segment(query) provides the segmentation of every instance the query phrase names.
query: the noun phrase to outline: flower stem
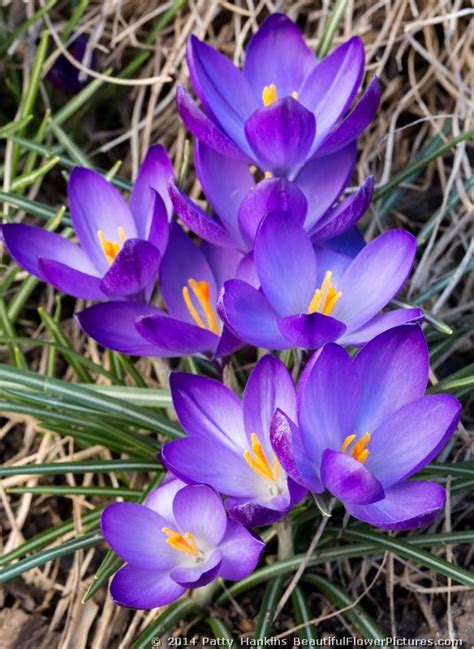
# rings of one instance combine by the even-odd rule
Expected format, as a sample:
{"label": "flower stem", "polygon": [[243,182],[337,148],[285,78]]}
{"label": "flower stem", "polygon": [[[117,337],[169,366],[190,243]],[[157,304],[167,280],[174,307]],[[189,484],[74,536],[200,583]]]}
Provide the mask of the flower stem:
{"label": "flower stem", "polygon": [[291,558],[294,553],[291,523],[287,519],[285,519],[275,524],[278,538],[278,560],[285,560]]}
{"label": "flower stem", "polygon": [[193,590],[191,596],[193,600],[201,609],[205,609],[209,605],[213,598],[216,590],[218,586],[219,580],[216,579],[212,582],[202,587]]}

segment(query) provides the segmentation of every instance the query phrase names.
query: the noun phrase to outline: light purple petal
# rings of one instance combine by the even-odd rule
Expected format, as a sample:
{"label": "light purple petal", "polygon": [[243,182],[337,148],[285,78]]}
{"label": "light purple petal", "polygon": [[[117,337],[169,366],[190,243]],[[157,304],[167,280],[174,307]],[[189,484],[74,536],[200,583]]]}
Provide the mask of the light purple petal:
{"label": "light purple petal", "polygon": [[368,177],[358,191],[352,194],[340,202],[337,206],[321,219],[316,224],[310,233],[313,242],[319,242],[336,237],[343,233],[351,227],[355,225],[360,218],[364,215],[372,199],[374,188],[374,182],[373,177]]}
{"label": "light purple petal", "polygon": [[147,235],[147,240],[158,248],[162,256],[165,251],[168,243],[170,225],[169,224],[169,219],[165,203],[159,194],[153,190],[153,200],[151,218]]}
{"label": "light purple petal", "polygon": [[378,313],[398,292],[405,282],[412,267],[416,252],[416,239],[410,233],[400,230],[392,230],[380,235],[365,247],[357,256],[344,273],[337,288],[342,292],[342,296],[334,309],[333,316],[347,324],[350,329],[358,328]]}
{"label": "light purple petal", "polygon": [[221,317],[234,333],[245,342],[268,349],[284,349],[288,347],[288,342],[278,329],[276,313],[264,295],[249,284],[240,280],[231,280],[225,283],[220,299],[219,310]]}
{"label": "light purple petal", "polygon": [[415,308],[400,308],[377,315],[355,331],[350,331],[343,335],[340,340],[340,344],[347,346],[360,346],[371,340],[378,335],[395,327],[409,323],[416,323],[421,321],[424,317],[423,310]]}
{"label": "light purple petal", "polygon": [[429,360],[427,345],[421,328],[416,325],[407,325],[394,328],[379,335],[368,343],[364,347],[357,355],[354,362],[361,379],[359,414],[357,426],[358,431],[372,432],[380,425],[385,417],[393,413],[406,404],[423,396],[428,382]]}
{"label": "light purple petal", "polygon": [[150,147],[141,166],[131,192],[129,202],[130,209],[136,224],[138,238],[148,239],[155,206],[155,193],[159,196],[164,204],[167,216],[169,221],[172,214],[172,207],[168,192],[168,183],[173,177],[173,168],[165,148],[160,143]]}
{"label": "light purple petal", "polygon": [[176,97],[177,109],[187,129],[200,141],[204,143],[212,149],[221,154],[242,161],[249,161],[249,157],[199,108],[191,96],[183,86],[178,84],[176,92]]}
{"label": "light purple petal", "polygon": [[142,609],[150,609],[167,605],[178,599],[184,593],[186,589],[172,580],[167,571],[158,572],[146,570],[141,570],[128,566],[124,566],[113,577],[110,588],[110,593],[114,602],[127,608]]}
{"label": "light purple petal", "polygon": [[242,450],[237,450],[219,439],[213,439],[212,434],[207,437],[201,434],[173,441],[165,444],[162,450],[162,458],[167,468],[177,475],[189,481],[209,485],[224,495],[252,499],[262,495],[262,480],[252,470],[244,459]]}
{"label": "light purple petal", "polygon": [[270,355],[266,355],[260,359],[250,374],[243,394],[243,411],[245,427],[249,443],[253,432],[257,435],[267,456],[271,458],[272,450],[270,439],[270,427],[275,410],[280,409],[292,419],[296,421],[296,395],[292,378],[284,364],[278,359]]}
{"label": "light purple petal", "polygon": [[240,525],[229,520],[225,534],[219,545],[219,548],[223,555],[221,567],[219,573],[222,578],[236,581],[244,578],[250,574],[255,568],[266,545],[257,537],[253,535]]}
{"label": "light purple petal", "polygon": [[379,105],[381,93],[380,85],[378,79],[374,76],[366,90],[347,117],[330,132],[318,150],[318,156],[325,156],[339,150],[357,138],[369,125],[372,121]]}
{"label": "light purple petal", "polygon": [[196,142],[194,159],[197,176],[207,199],[216,212],[225,228],[239,248],[244,249],[242,237],[240,233],[237,216],[241,202],[255,184],[254,179],[248,168],[248,163],[239,161],[223,155],[219,154],[203,143]]}
{"label": "light purple petal", "polygon": [[249,192],[241,202],[238,214],[238,224],[244,240],[249,250],[253,250],[256,233],[261,222],[269,213],[274,211],[288,213],[287,218],[291,218],[296,223],[303,224],[307,210],[307,199],[295,183],[289,181],[284,178],[272,178],[260,182]]}
{"label": "light purple petal", "polygon": [[[207,282],[209,289],[209,296],[211,307],[217,303],[217,289],[213,273],[202,251],[182,229],[178,224],[172,224],[170,232],[170,237],[167,249],[162,261],[160,271],[160,288],[166,306],[171,316],[194,325],[195,323],[186,305],[183,295],[183,288],[188,286],[189,279]],[[205,324],[206,317],[197,299],[193,299],[193,304]],[[191,289],[190,296],[193,297]]]}
{"label": "light purple petal", "polygon": [[270,525],[275,522],[282,519],[288,511],[290,506],[289,504],[285,507],[281,509],[267,507],[256,502],[237,497],[235,498],[227,498],[225,504],[227,510],[230,518],[235,522],[248,527],[258,527]]}
{"label": "light purple petal", "polygon": [[236,244],[230,234],[214,219],[205,212],[179,189],[174,183],[170,183],[169,189],[174,208],[177,214],[186,225],[196,234],[205,240],[217,245],[230,248],[234,248]]}
{"label": "light purple petal", "polygon": [[129,355],[144,356],[162,356],[166,354],[166,350],[150,343],[141,336],[136,329],[135,322],[139,316],[155,314],[160,313],[157,308],[143,303],[121,302],[110,302],[105,304],[94,305],[76,314],[75,318],[82,330],[104,347]]}
{"label": "light purple petal", "polygon": [[152,490],[148,495],[145,502],[146,506],[159,514],[170,523],[169,527],[176,523],[175,522],[172,506],[175,495],[181,489],[186,486],[186,483],[168,474],[158,488]]}
{"label": "light purple petal", "polygon": [[346,453],[327,449],[323,452],[321,467],[321,479],[324,486],[334,496],[343,502],[365,504],[376,502],[384,497],[384,491],[381,484],[363,464]]}
{"label": "light purple petal", "polygon": [[191,80],[194,90],[205,107],[231,139],[239,145],[246,154],[250,153],[243,132],[243,125],[245,120],[255,109],[258,104],[247,81],[240,70],[235,67],[231,61],[208,45],[193,36],[188,40],[187,59]]}
{"label": "light purple petal", "polygon": [[461,405],[455,397],[445,394],[424,396],[409,402],[384,420],[373,433],[368,447],[370,455],[365,466],[387,487],[411,476],[431,461],[445,445],[455,430],[460,417]]}
{"label": "light purple petal", "polygon": [[309,232],[314,225],[334,204],[350,181],[353,174],[356,159],[357,149],[355,142],[332,155],[326,156],[323,160],[317,157],[310,159],[303,167],[296,177],[295,182],[305,195],[308,202],[308,210],[305,222],[305,229]]}
{"label": "light purple petal", "polygon": [[444,506],[446,495],[445,489],[439,484],[421,481],[408,481],[396,485],[386,490],[384,499],[369,505],[363,505],[347,504],[347,510],[355,517],[376,527],[395,530],[415,529],[431,522]]}
{"label": "light purple petal", "polygon": [[222,329],[221,335],[215,351],[213,357],[215,359],[230,355],[239,349],[245,344],[240,338],[238,338],[225,324]]}
{"label": "light purple petal", "polygon": [[160,254],[157,248],[147,241],[139,239],[129,239],[125,243],[100,283],[101,290],[111,298],[117,298],[138,295],[143,295],[148,287],[152,288],[153,284],[157,278],[160,261]]}
{"label": "light purple petal", "polygon": [[231,390],[218,381],[206,377],[189,375],[185,373],[173,372],[170,377],[170,385],[175,411],[184,429],[188,435],[197,435],[201,437],[208,437],[240,454],[246,443],[242,410],[242,402]]}
{"label": "light purple petal", "polygon": [[157,348],[164,349],[167,353],[159,355],[179,356],[202,353],[212,353],[215,349],[219,339],[217,335],[208,330],[186,322],[172,318],[166,315],[158,314],[157,315],[139,316],[135,322],[135,326],[139,334],[146,340]]}
{"label": "light purple petal", "polygon": [[202,563],[197,564],[191,567],[179,567],[172,570],[169,577],[184,587],[196,589],[213,581],[218,574],[221,565],[222,555],[221,551],[215,551],[207,560]]}
{"label": "light purple petal", "polygon": [[299,429],[281,410],[277,410],[272,420],[271,427],[271,439],[272,447],[277,457],[288,476],[296,483],[305,487],[314,492],[319,492],[323,491],[319,475],[319,464],[316,471],[304,450]]}
{"label": "light purple petal", "polygon": [[103,535],[107,543],[120,558],[136,568],[152,571],[167,569],[177,564],[180,556],[166,541],[166,536],[161,529],[167,526],[167,521],[156,512],[143,505],[127,502],[117,503],[110,504],[103,512],[101,519],[101,527]]}
{"label": "light purple petal", "polygon": [[285,97],[265,107],[257,109],[248,119],[245,124],[245,133],[248,141],[258,160],[260,168],[264,171],[269,171],[278,176],[286,176],[297,171],[306,158],[316,133],[316,122],[313,114],[297,101],[291,97]]}
{"label": "light purple petal", "polygon": [[357,413],[359,386],[359,380],[353,362],[347,352],[336,344],[327,344],[316,358],[310,373],[299,387],[299,423],[303,445],[312,462],[319,468],[323,452],[327,449],[339,451],[346,437],[354,432]]}
{"label": "light purple petal", "polygon": [[173,502],[173,512],[177,523],[183,533],[190,532],[195,539],[198,548],[204,550],[216,547],[224,536],[227,524],[227,518],[222,501],[215,491],[206,485],[192,485],[184,488],[177,493]]}
{"label": "light purple petal", "polygon": [[253,252],[249,253],[242,259],[236,272],[235,278],[244,281],[252,286],[257,289],[260,288],[260,281],[256,271]]}
{"label": "light purple petal", "polygon": [[362,81],[364,70],[364,47],[359,37],[354,37],[341,45],[321,61],[306,79],[300,91],[300,100],[309,110],[314,112],[318,126],[314,149],[319,143],[323,142],[335,123],[340,119],[352,102]]}
{"label": "light purple petal", "polygon": [[102,232],[105,240],[120,242],[119,228],[123,228],[126,238],[137,238],[137,230],[133,217],[124,199],[115,187],[95,171],[77,166],[71,173],[68,185],[68,199],[74,228],[81,244],[99,272],[105,273],[109,267],[99,239],[98,232]]}
{"label": "light purple petal", "polygon": [[299,313],[306,313],[316,288],[316,262],[314,250],[309,238],[301,226],[277,211],[265,218],[260,227],[256,238],[254,256],[257,272],[265,296],[278,314],[284,316]]}
{"label": "light purple petal", "polygon": [[244,74],[252,88],[258,101],[262,101],[262,93],[265,86],[275,83],[279,97],[291,95],[293,91],[298,91],[303,80],[317,63],[315,56],[306,44],[304,39],[296,25],[285,15],[281,13],[276,13],[271,15],[264,21],[250,41],[247,48],[244,67]]}
{"label": "light purple petal", "polygon": [[38,263],[42,279],[53,286],[58,290],[64,293],[80,299],[107,301],[109,298],[101,288],[101,280],[97,276],[86,274],[69,266],[68,264],[57,261],[51,259],[39,258]]}
{"label": "light purple petal", "polygon": [[57,234],[38,227],[22,224],[4,224],[1,229],[2,234],[9,253],[17,264],[30,273],[44,280],[39,262],[40,257],[59,262],[88,275],[98,275],[96,268],[89,259],[84,250],[77,245]]}
{"label": "light purple petal", "polygon": [[218,291],[225,281],[235,278],[241,263],[244,257],[243,253],[236,249],[230,249],[217,246],[204,240],[201,244],[200,249],[209,265],[214,277]]}
{"label": "light purple petal", "polygon": [[343,334],[346,329],[345,325],[334,318],[318,313],[313,313],[309,314],[301,314],[288,316],[278,319],[278,326],[281,332],[291,344],[290,347],[298,347],[304,349],[316,349],[330,342],[334,342]]}

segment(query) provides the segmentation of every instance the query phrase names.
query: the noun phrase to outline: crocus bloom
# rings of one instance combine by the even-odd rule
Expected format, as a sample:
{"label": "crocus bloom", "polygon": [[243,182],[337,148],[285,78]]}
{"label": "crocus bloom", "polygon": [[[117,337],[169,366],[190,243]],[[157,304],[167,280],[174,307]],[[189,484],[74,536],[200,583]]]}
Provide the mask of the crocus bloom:
{"label": "crocus bloom", "polygon": [[[64,55],[60,54],[47,74],[47,78],[53,85],[62,90],[70,93],[74,93],[80,90],[91,81],[91,77],[82,74],[80,69],[72,64]],[[93,52],[89,60],[85,59],[88,40],[86,34],[80,34],[68,48],[68,50],[75,59],[87,67],[93,69],[96,67],[96,57]]]}
{"label": "crocus bloom", "polygon": [[302,225],[314,242],[320,244],[341,235],[355,224],[367,210],[373,194],[373,178],[369,177],[358,190],[341,201],[337,202],[352,175],[356,157],[355,143],[334,154],[326,156],[323,163],[315,157],[308,163],[293,181],[280,177],[266,179],[256,183],[246,163],[220,154],[198,140],[195,145],[195,161],[196,173],[205,194],[217,215],[213,219],[171,182],[170,193],[175,211],[192,231],[213,244],[229,248],[234,247],[245,252],[253,251],[258,226],[263,218],[272,211],[287,212]]}
{"label": "crocus bloom", "polygon": [[225,282],[219,309],[221,316],[236,336],[250,344],[270,349],[282,349],[296,347],[311,349],[336,340],[345,345],[361,345],[388,328],[423,317],[420,309],[399,309],[380,314],[380,312],[401,288],[407,278],[415,256],[416,244],[413,236],[401,230],[395,230],[384,233],[365,246],[354,258],[329,249],[314,249],[309,237],[298,222],[284,214],[272,213],[265,218],[257,233],[254,254],[256,272],[261,286],[260,290],[239,279]]}
{"label": "crocus bloom", "polygon": [[281,463],[293,478],[314,492],[321,492],[326,489],[343,503],[351,515],[377,527],[396,529],[414,528],[430,522],[445,504],[445,489],[437,483],[407,480],[431,461],[444,446],[455,429],[460,415],[460,404],[454,396],[443,394],[425,396],[429,367],[429,354],[424,337],[419,325],[405,325],[384,332],[365,345],[353,360],[341,346],[329,344],[314,355],[304,372],[298,390],[298,419],[293,421],[280,411],[276,413],[272,425],[272,443]]}
{"label": "crocus bloom", "polygon": [[358,91],[364,74],[364,48],[360,39],[354,36],[319,62],[307,45],[297,27],[284,15],[276,13],[267,18],[248,44],[243,71],[239,70],[223,55],[193,36],[188,41],[187,59],[192,85],[205,110],[201,111],[183,87],[178,90],[177,99],[178,109],[187,127],[200,140],[220,153],[237,159],[253,162],[266,175],[281,176],[293,179],[306,162],[315,156],[322,157],[339,151],[355,140],[371,121],[377,109],[380,97],[379,82],[374,78],[350,114],[346,114]]}
{"label": "crocus bloom", "polygon": [[114,299],[145,300],[149,297],[156,279],[161,256],[167,246],[169,223],[172,209],[167,188],[167,184],[174,174],[166,150],[159,144],[150,148],[134,184],[128,205],[116,188],[99,174],[87,168],[76,168],[72,171],[68,186],[68,196],[73,226],[79,241],[79,246],[59,235],[40,228],[23,224],[7,224],[2,227],[3,236],[10,255],[24,269],[63,292],[78,298],[103,301]]}
{"label": "crocus bloom", "polygon": [[258,563],[264,544],[241,525],[228,519],[221,499],[210,487],[202,485],[187,486],[178,480],[171,480],[150,493],[144,505],[123,502],[110,505],[103,511],[101,524],[104,538],[117,555],[127,563],[112,579],[110,590],[114,602],[130,608],[149,609],[165,605],[177,599],[189,588],[198,588],[209,583],[219,576],[231,580],[239,580],[249,575]]}
{"label": "crocus bloom", "polygon": [[228,388],[218,381],[205,377],[172,372],[170,382],[175,411],[188,437],[166,444],[162,450],[162,459],[170,471],[184,480],[208,484],[227,497],[224,504],[232,518],[246,525],[255,526],[267,524],[279,519],[297,502],[303,498],[307,492],[289,478],[272,451],[270,440],[270,425],[274,411],[279,408],[291,418],[296,418],[296,397],[292,379],[282,362],[271,356],[265,356],[257,363],[248,380],[242,401]]}
{"label": "crocus bloom", "polygon": [[160,267],[160,290],[167,312],[151,304],[114,302],[95,305],[79,313],[76,317],[82,329],[102,345],[125,354],[133,355],[170,357],[193,354],[203,354],[219,356],[231,353],[243,344],[223,324],[217,312],[218,295],[224,281],[233,277],[249,277],[248,263],[241,253],[206,244],[197,247],[177,224],[171,224],[168,246]]}

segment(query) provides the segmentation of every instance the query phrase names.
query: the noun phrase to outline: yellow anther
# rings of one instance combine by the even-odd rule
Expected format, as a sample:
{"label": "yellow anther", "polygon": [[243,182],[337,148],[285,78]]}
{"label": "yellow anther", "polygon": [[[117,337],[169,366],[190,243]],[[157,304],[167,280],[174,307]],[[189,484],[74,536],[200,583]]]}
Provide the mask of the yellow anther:
{"label": "yellow anther", "polygon": [[262,95],[263,106],[268,106],[278,100],[278,95],[276,87],[273,83],[263,88]]}
{"label": "yellow anther", "polygon": [[299,98],[299,93],[297,91],[293,91],[291,94],[292,97],[296,100],[300,99]]}
{"label": "yellow anther", "polygon": [[269,179],[273,177],[273,176],[272,172],[269,171],[265,171],[264,173],[264,177],[265,179]]}
{"label": "yellow anther", "polygon": [[163,527],[162,530],[167,537],[166,542],[174,549],[193,556],[198,556],[198,550],[196,544],[192,535],[188,531],[183,535],[167,527]]}
{"label": "yellow anther", "polygon": [[342,295],[342,291],[337,291],[332,285],[332,271],[327,271],[320,288],[316,289],[308,307],[308,313],[320,313],[325,315],[329,315],[331,314]]}
{"label": "yellow anther", "polygon": [[251,433],[251,439],[252,453],[247,450],[244,452],[243,457],[255,473],[265,480],[277,481],[280,473],[280,465],[275,455],[273,455],[272,467],[270,464],[261,445],[259,438],[255,433]]}
{"label": "yellow anther", "polygon": [[[367,432],[360,438],[352,448],[350,452],[350,455],[359,462],[364,463],[367,459],[369,455],[369,450],[365,447],[367,447],[371,439],[371,435]],[[346,452],[350,446],[356,438],[356,434],[351,434],[346,437],[341,447],[341,452]]]}
{"label": "yellow anther", "polygon": [[[219,336],[220,330],[216,314],[210,303],[210,293],[207,281],[197,281],[191,278],[188,281],[189,288],[187,286],[183,287],[182,292],[185,303],[193,319],[200,328],[207,329]],[[197,299],[202,310],[207,320],[207,324],[205,324],[193,303],[189,290],[190,288]]]}
{"label": "yellow anther", "polygon": [[98,238],[106,259],[109,264],[112,264],[121,249],[123,244],[126,240],[126,235],[123,227],[119,226],[118,228],[119,242],[116,242],[105,239],[102,229],[97,232]]}

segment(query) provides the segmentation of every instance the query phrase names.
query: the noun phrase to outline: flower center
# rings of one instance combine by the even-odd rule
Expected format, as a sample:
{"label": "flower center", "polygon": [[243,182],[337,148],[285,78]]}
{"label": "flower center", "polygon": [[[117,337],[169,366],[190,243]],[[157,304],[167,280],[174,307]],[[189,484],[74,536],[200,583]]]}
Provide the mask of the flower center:
{"label": "flower center", "polygon": [[[189,286],[184,286],[182,290],[183,297],[187,308],[193,319],[200,328],[207,329],[219,336],[220,330],[216,314],[210,303],[210,297],[209,286],[206,281],[197,281],[191,278],[187,281]],[[189,288],[191,290],[198,302],[205,316],[207,322],[206,325],[198,312],[193,302]]]}
{"label": "flower center", "polygon": [[252,470],[263,479],[275,482],[278,480],[281,467],[275,455],[273,453],[272,465],[270,465],[259,439],[255,433],[251,433],[251,438],[252,454],[250,451],[246,450],[243,455],[244,458]]}
{"label": "flower center", "polygon": [[[278,100],[278,93],[275,84],[271,84],[266,86],[265,86],[262,92],[262,101],[264,106],[268,106]],[[294,91],[290,95],[296,100],[298,100],[299,96],[298,92]]]}
{"label": "flower center", "polygon": [[193,556],[197,556],[199,552],[192,534],[187,532],[183,535],[167,527],[163,527],[162,530],[167,537],[166,541],[173,549]]}
{"label": "flower center", "polygon": [[[367,459],[370,451],[366,448],[371,440],[371,435],[366,431],[352,447],[350,451],[350,455],[359,462],[364,463]],[[355,434],[351,434],[346,437],[341,447],[341,452],[346,452],[353,443],[357,436]]]}
{"label": "flower center", "polygon": [[320,313],[326,315],[330,315],[342,295],[342,291],[336,291],[336,288],[332,286],[332,271],[327,271],[320,288],[316,289],[308,307],[308,314],[315,313]]}
{"label": "flower center", "polygon": [[102,229],[97,232],[98,238],[106,259],[110,266],[111,265],[120,251],[124,242],[126,241],[126,236],[123,227],[119,226],[118,228],[119,242],[116,242],[105,239]]}

